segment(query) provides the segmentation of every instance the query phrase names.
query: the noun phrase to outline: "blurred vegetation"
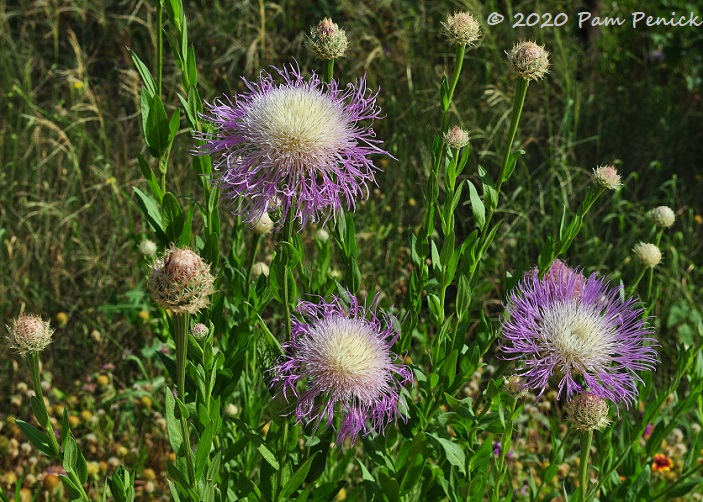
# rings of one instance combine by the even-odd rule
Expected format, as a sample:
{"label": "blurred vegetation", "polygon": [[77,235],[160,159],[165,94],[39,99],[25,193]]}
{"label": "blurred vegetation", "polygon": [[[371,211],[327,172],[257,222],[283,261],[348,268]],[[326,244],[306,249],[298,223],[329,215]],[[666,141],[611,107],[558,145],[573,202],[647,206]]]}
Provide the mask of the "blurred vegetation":
{"label": "blurred vegetation", "polygon": [[[485,308],[495,316],[501,311],[504,277],[521,264],[534,263],[543,240],[563,206],[575,208],[595,166],[614,162],[625,176],[625,187],[595,210],[566,260],[572,265],[603,273],[626,284],[637,275],[638,265],[630,261],[633,244],[654,237],[645,213],[654,206],[669,205],[677,212],[677,223],[663,239],[664,262],[657,270],[657,335],[666,349],[668,340],[690,341],[701,315],[701,273],[703,124],[703,32],[692,27],[633,28],[629,25],[578,29],[575,16],[586,2],[520,2],[348,1],[194,1],[188,3],[190,37],[195,43],[205,100],[243,89],[241,77],[254,78],[261,68],[295,60],[308,71],[319,67],[304,48],[304,35],[321,17],[330,16],[347,30],[351,43],[348,55],[336,65],[336,76],[345,82],[366,74],[371,86],[381,88],[379,100],[387,117],[374,127],[398,161],[383,164],[377,187],[356,214],[364,286],[380,288],[400,305],[408,273],[407,234],[419,221],[429,159],[430,117],[438,117],[437,84],[450,67],[453,49],[444,39],[440,23],[450,11],[467,9],[483,21],[493,10],[507,15],[504,24],[485,28],[481,44],[469,52],[452,111],[453,120],[473,132],[471,165],[495,170],[500,161],[498,150],[506,134],[513,87],[503,53],[521,38],[535,39],[552,53],[553,71],[529,93],[517,140],[529,155],[521,157],[511,185],[512,198],[501,208],[505,226],[483,274]],[[155,36],[153,4],[134,0],[60,0],[4,2],[0,0],[0,187],[0,314],[6,321],[24,312],[51,317],[58,331],[46,363],[63,388],[113,362],[117,381],[139,370],[132,355],[151,345],[150,306],[143,294],[144,260],[136,249],[147,233],[130,188],[143,183],[134,157],[140,147],[139,78],[128,52],[132,49],[153,68]],[[177,194],[196,190],[189,168],[190,132],[184,128],[171,159],[169,183]],[[561,28],[511,28],[511,12],[567,13],[570,21]],[[16,359],[1,361],[0,404],[16,381],[26,378]],[[647,3],[647,14],[667,16],[697,10],[694,2],[658,1]],[[602,16],[628,17],[642,2],[595,1]],[[176,103],[180,85],[169,53],[165,57],[165,103]]]}

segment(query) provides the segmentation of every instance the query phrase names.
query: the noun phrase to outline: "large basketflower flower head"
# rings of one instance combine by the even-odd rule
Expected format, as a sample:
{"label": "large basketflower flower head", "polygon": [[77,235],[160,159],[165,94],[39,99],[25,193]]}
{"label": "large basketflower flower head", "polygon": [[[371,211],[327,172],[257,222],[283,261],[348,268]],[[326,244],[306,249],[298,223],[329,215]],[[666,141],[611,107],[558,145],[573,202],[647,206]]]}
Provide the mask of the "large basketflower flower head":
{"label": "large basketflower flower head", "polygon": [[326,84],[315,73],[307,81],[295,65],[274,69],[283,82],[278,83],[270,73],[263,71],[258,82],[244,81],[248,89],[232,98],[225,96],[208,105],[208,114],[203,117],[216,127],[215,133],[195,135],[206,143],[196,149],[197,154],[222,153],[214,167],[220,171],[219,182],[224,194],[233,200],[236,213],[253,222],[271,208],[280,207],[281,215],[277,228],[281,227],[289,212],[303,225],[310,221],[325,221],[343,208],[352,210],[359,198],[368,196],[368,184],[375,182],[374,173],[377,168],[369,157],[373,154],[386,154],[370,125],[361,123],[380,118],[380,108],[376,106],[377,93],[368,91],[364,77],[354,85],[341,86],[334,80]]}
{"label": "large basketflower flower head", "polygon": [[412,371],[390,350],[400,334],[394,325],[395,318],[389,313],[377,313],[378,295],[369,308],[362,307],[356,297],[349,295],[347,306],[339,296],[320,303],[301,302],[297,310],[300,316],[292,318],[292,340],[282,345],[283,354],[273,368],[270,386],[290,404],[289,412],[301,423],[314,425],[316,431],[321,424],[337,427],[337,444],[343,444],[348,437],[353,445],[357,437],[383,432],[389,423],[404,415],[405,405],[400,396],[401,388],[412,381]]}
{"label": "large basketflower flower head", "polygon": [[589,278],[559,262],[556,273],[548,272],[541,281],[535,271],[528,272],[520,283],[509,295],[506,317],[502,323],[501,351],[506,359],[517,360],[523,364],[519,372],[530,389],[538,390],[540,396],[545,390],[551,375],[560,373],[559,394],[565,393],[567,398],[574,394],[585,390],[583,384],[596,396],[629,405],[636,403],[638,371],[653,370],[656,361],[655,340],[650,337],[654,330],[641,318],[642,310],[636,307],[636,299],[621,299],[621,287],[611,287],[608,281],[593,274]]}

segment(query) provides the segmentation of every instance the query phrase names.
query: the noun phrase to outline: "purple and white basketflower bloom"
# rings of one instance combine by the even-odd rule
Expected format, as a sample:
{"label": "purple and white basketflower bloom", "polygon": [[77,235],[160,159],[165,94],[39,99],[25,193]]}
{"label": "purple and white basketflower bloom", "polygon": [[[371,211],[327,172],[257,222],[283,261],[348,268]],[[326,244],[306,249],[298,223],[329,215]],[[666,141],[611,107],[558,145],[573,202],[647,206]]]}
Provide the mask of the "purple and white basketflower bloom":
{"label": "purple and white basketflower bloom", "polygon": [[402,388],[413,381],[412,372],[391,349],[399,335],[394,316],[388,313],[378,312],[378,295],[369,308],[360,305],[356,297],[349,295],[347,304],[339,297],[334,297],[328,302],[322,299],[319,304],[301,302],[292,321],[292,339],[282,345],[282,355],[272,369],[271,387],[291,405],[289,411],[299,423],[313,424],[316,431],[320,425],[337,427],[337,444],[341,445],[348,437],[353,445],[358,436],[382,433],[388,425],[399,417],[405,419],[406,406],[400,394]]}
{"label": "purple and white basketflower bloom", "polygon": [[236,213],[251,221],[258,219],[263,213],[281,208],[281,217],[276,228],[281,227],[289,213],[303,225],[309,222],[326,221],[330,216],[334,217],[344,208],[351,211],[359,198],[368,197],[368,183],[375,183],[374,172],[378,169],[369,157],[373,154],[388,155],[370,126],[373,120],[381,118],[380,108],[376,106],[377,94],[367,90],[365,78],[343,87],[335,80],[325,84],[316,73],[306,80],[297,66],[289,65],[275,70],[282,82],[278,84],[272,75],[263,70],[258,81],[244,81],[248,89],[232,97],[224,96],[207,105],[208,109],[203,118],[213,124],[217,130],[211,133],[196,134],[196,138],[206,143],[196,148],[196,154],[222,153],[213,166],[220,171],[218,182],[225,196],[232,200]]}
{"label": "purple and white basketflower bloom", "polygon": [[616,402],[625,402],[627,406],[637,402],[637,381],[642,381],[636,371],[653,370],[656,362],[655,340],[651,336],[653,331],[633,298],[621,299],[622,286],[612,287],[608,281],[593,274],[588,278],[560,262],[556,264],[557,273],[548,272],[541,281],[536,271],[529,271],[509,296],[506,316],[501,326],[502,332],[500,347],[504,358],[521,362],[521,367],[518,372],[529,388],[544,393],[551,375],[560,374],[559,395],[566,394],[566,398],[584,390],[583,383],[594,395]]}

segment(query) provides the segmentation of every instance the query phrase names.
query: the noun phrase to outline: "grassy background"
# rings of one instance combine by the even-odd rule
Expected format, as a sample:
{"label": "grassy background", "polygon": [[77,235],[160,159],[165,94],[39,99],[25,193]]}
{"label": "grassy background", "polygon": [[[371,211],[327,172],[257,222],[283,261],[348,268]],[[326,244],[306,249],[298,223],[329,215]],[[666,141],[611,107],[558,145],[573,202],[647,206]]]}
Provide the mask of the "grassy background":
{"label": "grassy background", "polygon": [[[452,112],[453,120],[472,132],[471,178],[478,163],[495,173],[505,138],[514,84],[503,55],[520,38],[536,39],[552,52],[553,71],[544,81],[531,84],[517,140],[527,152],[506,189],[508,202],[501,207],[504,226],[484,270],[483,291],[487,310],[499,313],[504,275],[533,263],[563,204],[574,210],[591,182],[589,172],[597,165],[614,162],[625,176],[625,187],[590,214],[584,230],[567,257],[569,263],[627,283],[636,277],[639,267],[630,260],[633,244],[654,238],[645,214],[651,208],[665,203],[677,211],[677,222],[662,242],[664,261],[655,274],[661,293],[655,311],[660,341],[691,337],[701,313],[701,276],[703,109],[700,92],[703,74],[703,34],[699,29],[682,27],[577,29],[575,18],[583,2],[452,2],[410,1],[272,2],[188,1],[190,39],[194,41],[205,100],[243,89],[240,77],[255,78],[261,68],[296,60],[307,70],[320,67],[305,51],[304,35],[321,17],[330,16],[347,30],[351,43],[347,58],[339,61],[334,74],[344,82],[366,73],[371,87],[381,86],[380,103],[387,117],[374,127],[398,161],[385,163],[376,189],[356,213],[364,286],[378,285],[401,305],[409,260],[406,251],[408,230],[418,224],[429,161],[428,139],[437,131],[439,81],[451,68],[453,49],[444,38],[440,23],[450,11],[466,9],[483,21],[490,12],[565,12],[571,20],[562,28],[512,28],[509,23],[485,28],[481,44],[468,52]],[[0,187],[0,315],[7,321],[25,311],[52,318],[58,329],[52,350],[45,359],[60,386],[70,387],[73,381],[109,362],[124,376],[136,368],[122,359],[148,345],[152,335],[143,283],[144,263],[136,247],[149,232],[134,202],[131,186],[143,184],[134,155],[143,150],[138,95],[141,84],[128,53],[131,48],[150,66],[154,66],[154,6],[147,2],[132,0],[0,2]],[[172,156],[169,184],[176,194],[197,190],[189,166],[190,133],[183,128]],[[8,395],[11,384],[27,377],[15,359],[0,361],[0,397]],[[696,11],[693,2],[659,1],[647,5],[651,15]],[[624,16],[643,8],[633,1],[598,2],[601,15]],[[174,66],[166,52],[165,102],[175,106],[179,89]],[[469,206],[459,208],[458,226],[467,233],[471,222]],[[56,323],[58,313],[66,313],[65,323]]]}

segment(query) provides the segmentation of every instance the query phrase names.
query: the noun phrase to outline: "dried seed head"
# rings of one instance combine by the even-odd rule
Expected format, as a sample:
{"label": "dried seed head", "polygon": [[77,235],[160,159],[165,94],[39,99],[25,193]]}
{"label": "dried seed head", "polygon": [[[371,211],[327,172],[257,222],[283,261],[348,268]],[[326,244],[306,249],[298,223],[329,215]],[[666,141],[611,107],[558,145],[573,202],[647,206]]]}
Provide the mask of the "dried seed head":
{"label": "dried seed head", "polygon": [[610,165],[603,165],[605,166],[600,166],[594,169],[594,175],[598,184],[607,189],[614,190],[620,188],[622,184],[621,178],[616,168]]}
{"label": "dried seed head", "polygon": [[54,330],[50,328],[50,321],[43,321],[41,317],[32,315],[23,315],[13,320],[12,326],[7,328],[10,334],[9,338],[13,344],[13,348],[17,349],[20,354],[39,352],[51,343],[51,338]]}
{"label": "dried seed head", "polygon": [[666,206],[660,206],[650,211],[650,216],[656,226],[662,228],[668,228],[672,226],[675,220],[675,213],[670,207]]}
{"label": "dried seed head", "polygon": [[190,249],[172,246],[163,256],[154,263],[148,282],[148,287],[153,300],[164,309],[169,309],[175,314],[189,313],[194,314],[209,304],[209,297],[214,291],[213,285],[214,279],[210,272],[210,266],[203,261],[201,257]]}
{"label": "dried seed head", "polygon": [[480,25],[473,16],[465,12],[457,12],[452,15],[448,15],[447,22],[442,24],[446,31],[446,33],[452,42],[461,45],[466,45],[471,46],[480,38],[481,34]]}
{"label": "dried seed head", "polygon": [[611,423],[608,417],[609,411],[609,406],[607,400],[589,392],[583,392],[577,395],[564,405],[564,409],[566,413],[566,418],[577,430],[584,431],[601,430]]}
{"label": "dried seed head", "polygon": [[519,375],[514,374],[504,378],[504,389],[508,395],[516,399],[524,397],[528,392],[528,388],[524,381]]}
{"label": "dried seed head", "polygon": [[209,331],[208,327],[204,324],[198,323],[191,327],[190,333],[193,337],[198,340],[205,338],[208,335]]}
{"label": "dried seed head", "polygon": [[157,249],[157,245],[152,241],[148,239],[146,239],[139,244],[139,251],[143,256],[147,257],[151,257],[156,253]]}
{"label": "dried seed head", "polygon": [[267,235],[273,230],[274,224],[268,213],[264,211],[259,218],[253,221],[250,227],[256,234],[261,235]]}
{"label": "dried seed head", "polygon": [[326,60],[330,60],[345,56],[348,46],[348,40],[345,31],[339,28],[337,24],[332,22],[330,18],[325,18],[315,27],[311,28],[310,36],[307,39],[308,47],[316,58]]}
{"label": "dried seed head", "polygon": [[510,66],[515,73],[527,81],[541,79],[549,72],[549,52],[544,49],[544,46],[538,46],[535,42],[527,41],[521,41],[514,46],[508,54]]}
{"label": "dried seed head", "polygon": [[469,133],[458,126],[454,126],[450,129],[444,133],[444,140],[446,144],[450,147],[455,149],[459,149],[465,147],[469,142]]}
{"label": "dried seed head", "polygon": [[256,280],[262,275],[268,278],[270,270],[269,267],[266,263],[262,262],[257,262],[253,264],[251,273],[254,280]]}
{"label": "dried seed head", "polygon": [[640,262],[647,267],[656,267],[661,262],[662,256],[660,249],[654,244],[641,242],[636,244],[633,250]]}

